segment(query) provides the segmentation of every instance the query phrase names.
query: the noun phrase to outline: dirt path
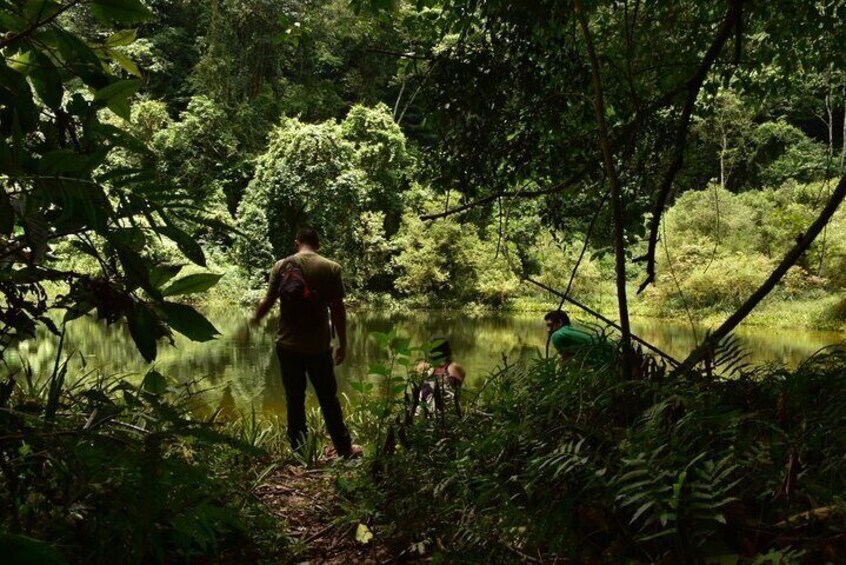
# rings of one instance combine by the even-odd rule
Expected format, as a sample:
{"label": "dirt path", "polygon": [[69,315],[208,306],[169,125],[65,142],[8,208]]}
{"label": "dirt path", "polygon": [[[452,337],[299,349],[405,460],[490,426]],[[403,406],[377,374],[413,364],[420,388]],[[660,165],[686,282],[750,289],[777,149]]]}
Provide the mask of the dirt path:
{"label": "dirt path", "polygon": [[381,564],[395,561],[386,548],[380,545],[376,538],[365,545],[356,540],[357,525],[341,520],[344,514],[341,500],[337,493],[334,481],[337,472],[330,467],[307,469],[301,466],[289,465],[277,469],[266,478],[263,484],[256,489],[256,493],[272,512],[288,524],[290,535],[294,543],[294,563],[345,564]]}

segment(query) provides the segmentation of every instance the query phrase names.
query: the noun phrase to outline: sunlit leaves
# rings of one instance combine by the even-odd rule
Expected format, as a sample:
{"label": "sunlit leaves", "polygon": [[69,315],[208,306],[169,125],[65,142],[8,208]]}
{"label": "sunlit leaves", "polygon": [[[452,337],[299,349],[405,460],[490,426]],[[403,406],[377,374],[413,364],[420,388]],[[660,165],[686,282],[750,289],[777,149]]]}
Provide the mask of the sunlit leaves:
{"label": "sunlit leaves", "polygon": [[191,306],[182,304],[167,302],[163,302],[158,306],[165,315],[165,319],[169,326],[176,331],[184,335],[193,341],[203,342],[211,340],[220,333],[203,315],[198,312]]}
{"label": "sunlit leaves", "polygon": [[96,91],[94,97],[94,101],[105,101],[108,107],[119,116],[127,120],[131,118],[129,99],[140,87],[141,81],[137,79],[118,80],[117,81]]}
{"label": "sunlit leaves", "polygon": [[162,295],[166,297],[170,296],[200,293],[204,292],[209,289],[217,283],[223,275],[210,273],[200,273],[186,276],[176,280],[171,284],[162,290]]}

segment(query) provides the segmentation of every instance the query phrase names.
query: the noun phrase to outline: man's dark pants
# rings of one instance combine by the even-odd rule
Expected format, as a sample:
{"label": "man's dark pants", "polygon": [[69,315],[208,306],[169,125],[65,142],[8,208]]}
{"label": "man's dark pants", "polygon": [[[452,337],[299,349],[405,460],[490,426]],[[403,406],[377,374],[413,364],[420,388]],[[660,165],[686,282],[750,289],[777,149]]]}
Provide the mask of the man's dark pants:
{"label": "man's dark pants", "polygon": [[282,378],[286,393],[288,428],[288,436],[293,449],[297,451],[304,447],[307,434],[307,426],[305,406],[306,384],[306,375],[315,389],[328,431],[337,452],[343,455],[351,451],[351,438],[343,420],[342,410],[337,395],[337,387],[331,350],[323,353],[311,354],[290,351],[277,346],[276,350],[280,363]]}

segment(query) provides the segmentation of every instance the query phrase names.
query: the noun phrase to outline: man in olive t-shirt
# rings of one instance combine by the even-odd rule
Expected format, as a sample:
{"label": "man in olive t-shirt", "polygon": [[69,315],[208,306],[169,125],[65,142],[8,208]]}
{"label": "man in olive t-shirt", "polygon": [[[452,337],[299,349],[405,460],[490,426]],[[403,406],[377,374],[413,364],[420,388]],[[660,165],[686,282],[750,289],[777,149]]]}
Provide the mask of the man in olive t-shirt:
{"label": "man in olive t-shirt", "polygon": [[[306,375],[314,386],[328,431],[338,454],[345,457],[356,455],[361,451],[353,448],[349,433],[344,423],[341,407],[337,395],[337,385],[333,365],[340,365],[346,357],[346,312],[343,300],[345,295],[340,265],[317,254],[319,239],[315,229],[305,228],[298,231],[295,243],[296,253],[275,263],[270,274],[267,293],[258,306],[252,321],[255,325],[266,315],[280,296],[281,290],[291,276],[285,272],[293,267],[298,278],[301,274],[304,281],[296,290],[310,297],[296,302],[280,303],[280,316],[276,339],[276,348],[286,393],[288,436],[294,451],[300,450],[306,445],[307,429],[305,406]],[[331,345],[330,312],[332,324],[340,341],[333,358]]]}

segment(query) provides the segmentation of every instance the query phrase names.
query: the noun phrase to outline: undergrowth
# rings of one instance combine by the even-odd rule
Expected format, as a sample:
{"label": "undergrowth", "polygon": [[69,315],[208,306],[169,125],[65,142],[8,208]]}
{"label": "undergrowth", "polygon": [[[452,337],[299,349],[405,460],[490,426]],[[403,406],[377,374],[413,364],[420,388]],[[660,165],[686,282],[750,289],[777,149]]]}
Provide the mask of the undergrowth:
{"label": "undergrowth", "polygon": [[490,376],[483,388],[458,411],[448,408],[427,416],[414,409],[414,385],[410,382],[395,411],[382,416],[389,433],[356,478],[339,484],[349,500],[350,519],[367,525],[402,556],[424,556],[450,562],[535,562],[567,558],[592,562],[783,563],[843,562],[846,556],[846,404],[846,352],[833,348],[817,354],[796,369],[739,367],[730,378],[654,374],[637,380],[622,380],[612,368],[572,362],[562,366],[551,360],[505,366]]}
{"label": "undergrowth", "polygon": [[57,363],[52,374],[43,380],[26,369],[7,376],[0,390],[0,553],[14,562],[51,563],[161,563],[209,561],[254,562],[264,559],[277,560],[287,554],[289,543],[276,519],[253,497],[252,490],[269,470],[268,448],[278,444],[279,426],[244,417],[227,424],[217,422],[218,413],[199,421],[192,409],[197,400],[191,384],[176,384],[155,371],[149,371],[137,385],[129,375],[101,376],[93,370],[68,380],[67,362]]}

